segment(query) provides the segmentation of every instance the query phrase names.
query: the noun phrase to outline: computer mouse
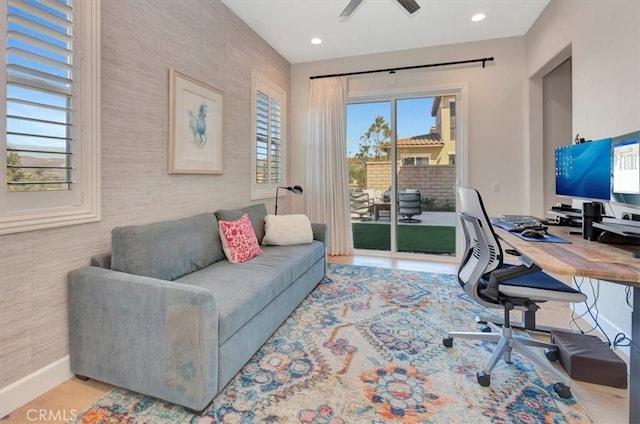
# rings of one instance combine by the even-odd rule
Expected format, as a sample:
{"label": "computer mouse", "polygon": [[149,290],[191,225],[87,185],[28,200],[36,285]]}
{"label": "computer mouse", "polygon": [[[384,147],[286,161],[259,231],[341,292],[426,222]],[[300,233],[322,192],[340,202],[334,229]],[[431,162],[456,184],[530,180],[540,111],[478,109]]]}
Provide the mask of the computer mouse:
{"label": "computer mouse", "polygon": [[530,238],[540,239],[545,237],[545,233],[542,231],[532,229],[527,229],[521,232],[522,236]]}

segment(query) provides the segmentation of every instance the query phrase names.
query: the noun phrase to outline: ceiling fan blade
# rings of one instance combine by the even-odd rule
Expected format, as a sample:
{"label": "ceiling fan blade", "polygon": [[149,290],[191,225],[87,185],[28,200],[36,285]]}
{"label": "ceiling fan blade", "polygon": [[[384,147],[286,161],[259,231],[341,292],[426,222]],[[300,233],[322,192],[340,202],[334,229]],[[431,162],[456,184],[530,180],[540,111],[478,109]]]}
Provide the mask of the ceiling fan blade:
{"label": "ceiling fan blade", "polygon": [[347,17],[351,15],[360,4],[363,0],[350,0],[350,1],[346,7],[342,12],[339,17]]}
{"label": "ceiling fan blade", "polygon": [[420,7],[416,0],[397,0],[400,5],[404,8],[411,14],[415,13]]}

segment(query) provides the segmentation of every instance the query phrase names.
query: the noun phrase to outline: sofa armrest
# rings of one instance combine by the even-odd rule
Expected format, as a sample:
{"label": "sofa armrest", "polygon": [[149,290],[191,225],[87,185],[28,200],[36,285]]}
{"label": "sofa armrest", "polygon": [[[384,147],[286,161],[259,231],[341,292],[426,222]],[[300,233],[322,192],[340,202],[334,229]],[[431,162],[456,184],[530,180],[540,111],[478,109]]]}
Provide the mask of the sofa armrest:
{"label": "sofa armrest", "polygon": [[97,267],[87,266],[68,273],[69,345],[72,372],[185,406],[195,410],[203,409],[217,393],[218,377],[218,310],[212,293],[200,287],[129,274]]}
{"label": "sofa armrest", "polygon": [[111,252],[105,252],[92,256],[91,259],[90,264],[91,266],[95,266],[107,269],[111,269]]}
{"label": "sofa armrest", "polygon": [[328,239],[328,234],[327,225],[324,223],[311,223],[313,235],[313,239],[316,240],[323,242],[326,247]]}

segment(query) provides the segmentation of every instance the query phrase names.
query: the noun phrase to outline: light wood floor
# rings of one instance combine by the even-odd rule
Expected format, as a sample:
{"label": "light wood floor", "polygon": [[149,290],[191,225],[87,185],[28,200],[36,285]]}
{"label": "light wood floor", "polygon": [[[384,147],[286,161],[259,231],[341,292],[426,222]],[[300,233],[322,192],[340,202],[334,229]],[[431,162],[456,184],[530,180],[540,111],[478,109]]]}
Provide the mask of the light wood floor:
{"label": "light wood floor", "polygon": [[[91,380],[85,382],[72,378],[12,413],[0,423],[4,424],[23,423],[62,423],[71,419],[78,413],[90,405],[111,389],[109,385]],[[628,391],[576,381],[571,384],[572,391],[595,422],[605,424],[628,423]],[[455,273],[456,268],[455,264],[358,255],[342,257],[332,257],[329,262],[382,267],[397,269],[408,269],[427,272],[448,273]],[[543,305],[543,310],[537,313],[537,324],[563,328],[567,328],[571,313],[567,305],[549,302]]]}

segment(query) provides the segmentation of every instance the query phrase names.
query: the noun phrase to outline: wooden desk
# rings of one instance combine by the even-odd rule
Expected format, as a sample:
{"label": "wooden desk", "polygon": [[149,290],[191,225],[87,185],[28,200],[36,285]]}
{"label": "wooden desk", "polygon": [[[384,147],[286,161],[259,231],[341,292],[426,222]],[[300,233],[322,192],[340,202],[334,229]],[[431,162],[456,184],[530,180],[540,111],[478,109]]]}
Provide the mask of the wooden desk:
{"label": "wooden desk", "polygon": [[580,235],[570,235],[568,227],[550,227],[549,232],[570,241],[570,244],[525,241],[505,230],[494,226],[495,233],[503,242],[527,257],[533,262],[546,271],[562,275],[572,275],[601,279],[633,286],[640,287],[640,259],[632,257],[633,252],[640,253],[640,247],[636,246],[614,245],[588,241]]}
{"label": "wooden desk", "polygon": [[640,251],[640,247],[604,244],[583,239],[581,235],[569,235],[567,227],[551,227],[549,232],[572,242],[569,244],[525,241],[505,230],[494,226],[495,232],[504,243],[528,258],[545,271],[563,275],[572,275],[600,279],[627,285],[633,286],[632,339],[630,350],[629,423],[640,423],[640,258],[634,258],[631,253]]}

